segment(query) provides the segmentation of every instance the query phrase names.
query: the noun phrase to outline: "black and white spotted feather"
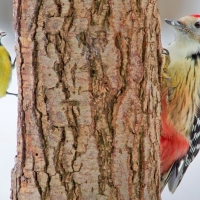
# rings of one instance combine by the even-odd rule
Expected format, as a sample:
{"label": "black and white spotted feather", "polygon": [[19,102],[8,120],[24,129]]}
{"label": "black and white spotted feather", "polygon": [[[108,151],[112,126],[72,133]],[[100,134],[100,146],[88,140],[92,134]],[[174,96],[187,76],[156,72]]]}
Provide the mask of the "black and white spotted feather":
{"label": "black and white spotted feather", "polygon": [[171,169],[165,182],[162,188],[162,190],[168,181],[168,185],[169,189],[173,194],[182,180],[183,177],[190,164],[194,159],[198,153],[200,148],[200,110],[198,110],[198,113],[195,117],[193,125],[192,132],[190,136],[190,145],[187,153],[185,157],[181,159],[176,161],[171,168]]}

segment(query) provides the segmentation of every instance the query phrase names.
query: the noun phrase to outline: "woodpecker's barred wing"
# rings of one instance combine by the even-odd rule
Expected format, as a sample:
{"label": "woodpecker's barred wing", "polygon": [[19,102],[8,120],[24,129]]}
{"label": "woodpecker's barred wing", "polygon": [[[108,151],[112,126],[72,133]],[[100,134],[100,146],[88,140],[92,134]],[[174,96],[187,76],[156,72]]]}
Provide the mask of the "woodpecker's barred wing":
{"label": "woodpecker's barred wing", "polygon": [[183,163],[179,169],[179,167],[181,160],[176,161],[173,165],[171,170],[170,171],[168,181],[168,185],[169,189],[173,194],[180,183],[186,171],[190,164],[194,159],[198,153],[200,148],[200,109],[198,109],[198,111],[197,115],[194,120],[192,131],[190,139],[190,146],[188,150],[187,155],[182,159]]}
{"label": "woodpecker's barred wing", "polygon": [[175,162],[174,163],[168,171],[168,172],[163,175],[162,174],[161,181],[161,193],[167,184],[168,184],[169,189],[171,192],[170,187],[175,180],[178,172],[178,168],[180,163],[180,160],[178,160]]}

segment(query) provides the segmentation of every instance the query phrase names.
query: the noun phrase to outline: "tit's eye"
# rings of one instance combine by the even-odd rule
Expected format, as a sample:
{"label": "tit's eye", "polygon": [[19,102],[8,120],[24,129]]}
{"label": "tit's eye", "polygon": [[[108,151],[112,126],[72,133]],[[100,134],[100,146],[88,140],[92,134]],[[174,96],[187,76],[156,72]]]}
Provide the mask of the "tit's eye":
{"label": "tit's eye", "polygon": [[197,22],[193,25],[197,28],[200,28],[200,20],[199,22]]}

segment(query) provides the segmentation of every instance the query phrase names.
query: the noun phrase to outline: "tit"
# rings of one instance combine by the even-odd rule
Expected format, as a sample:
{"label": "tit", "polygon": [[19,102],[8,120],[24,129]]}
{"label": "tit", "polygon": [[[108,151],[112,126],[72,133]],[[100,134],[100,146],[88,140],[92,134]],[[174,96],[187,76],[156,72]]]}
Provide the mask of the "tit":
{"label": "tit", "polygon": [[15,65],[15,60],[13,64],[11,62],[11,58],[9,53],[6,49],[2,44],[1,41],[2,37],[6,36],[6,32],[0,31],[0,98],[5,96],[7,94],[13,95],[17,96],[17,94],[15,94],[7,92],[7,88],[8,88],[11,77],[12,71],[13,66]]}

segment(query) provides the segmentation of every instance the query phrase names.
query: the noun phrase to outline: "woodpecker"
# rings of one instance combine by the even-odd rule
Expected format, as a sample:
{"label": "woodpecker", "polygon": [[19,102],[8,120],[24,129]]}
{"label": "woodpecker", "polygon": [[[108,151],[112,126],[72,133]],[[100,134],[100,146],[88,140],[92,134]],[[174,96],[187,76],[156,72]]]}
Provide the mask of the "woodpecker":
{"label": "woodpecker", "polygon": [[170,191],[173,193],[180,183],[188,167],[197,154],[200,148],[200,15],[194,14],[189,16],[183,17],[176,21],[166,19],[165,22],[172,27],[175,33],[175,41],[168,45],[163,54],[164,60],[162,68],[163,71],[161,104],[162,108],[161,116],[162,128],[162,132],[160,140],[161,164],[161,192],[167,183]]}
{"label": "woodpecker", "polygon": [[2,31],[0,31],[0,98],[6,95],[6,94],[13,95],[17,96],[17,94],[15,94],[7,92],[7,88],[8,88],[11,76],[12,70],[13,67],[14,69],[15,61],[14,61],[13,65],[11,62],[11,58],[9,53],[6,49],[2,44],[1,41],[2,37],[6,36],[6,33]]}

